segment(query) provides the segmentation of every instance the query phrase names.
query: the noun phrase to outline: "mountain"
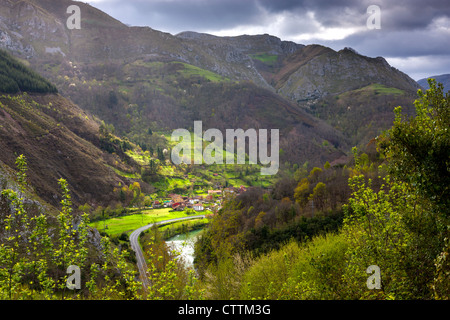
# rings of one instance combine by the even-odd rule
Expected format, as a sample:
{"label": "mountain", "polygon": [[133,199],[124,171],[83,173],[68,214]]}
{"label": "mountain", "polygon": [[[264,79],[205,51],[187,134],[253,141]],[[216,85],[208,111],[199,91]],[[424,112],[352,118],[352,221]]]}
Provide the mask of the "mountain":
{"label": "mountain", "polygon": [[[93,117],[68,100],[56,93],[34,93],[30,91],[11,94],[0,94],[0,161],[3,165],[0,169],[2,178],[8,176],[5,166],[15,169],[15,161],[17,156],[22,154],[27,158],[29,183],[35,188],[36,195],[51,205],[58,205],[61,196],[57,180],[63,178],[68,181],[72,194],[74,205],[80,205],[86,203],[107,204],[115,197],[114,190],[119,184],[127,186],[131,182],[116,173],[115,168],[125,171],[133,171],[133,161],[120,154],[112,155],[100,149],[101,143],[99,139],[99,123]],[[2,69],[3,75],[14,82],[19,82],[23,74],[29,74],[28,83],[39,83],[42,78],[4,52],[0,52],[0,63],[8,62],[11,67],[7,73]]]}
{"label": "mountain", "polygon": [[449,91],[450,89],[450,74],[441,74],[443,75],[438,75],[429,77],[427,78],[421,79],[417,81],[419,85],[423,87],[424,89],[428,89],[429,87],[427,80],[427,79],[431,78],[435,79],[438,83],[442,83],[444,87],[444,91]]}
{"label": "mountain", "polygon": [[[280,128],[281,134],[282,162],[303,163],[308,160],[311,165],[321,165],[325,160],[333,161],[345,155],[351,146],[364,144],[392,123],[393,115],[390,101],[404,103],[406,108],[411,105],[419,85],[406,75],[392,67],[382,58],[365,57],[348,48],[338,51],[318,45],[304,46],[266,34],[253,36],[220,37],[194,32],[184,32],[174,35],[143,27],[130,27],[83,2],[40,0],[9,1],[0,3],[0,47],[5,48],[54,83],[61,94],[114,127],[115,132],[147,148],[156,143],[146,132],[167,132],[180,127],[191,128],[194,120],[202,120],[205,128]],[[67,6],[77,4],[81,11],[81,30],[66,28]],[[377,98],[376,103],[365,100],[369,91]],[[366,117],[360,116],[362,108]]]}

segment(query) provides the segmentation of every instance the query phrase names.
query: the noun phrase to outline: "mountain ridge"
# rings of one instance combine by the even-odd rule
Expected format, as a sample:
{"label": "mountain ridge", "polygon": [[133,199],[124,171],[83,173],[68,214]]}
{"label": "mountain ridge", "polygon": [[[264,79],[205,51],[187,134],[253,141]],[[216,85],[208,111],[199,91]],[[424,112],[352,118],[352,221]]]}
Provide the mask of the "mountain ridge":
{"label": "mountain ridge", "polygon": [[[366,138],[356,141],[350,136],[342,136],[339,131],[352,132],[314,110],[314,106],[326,105],[329,114],[334,114],[338,106],[329,99],[351,91],[360,94],[357,90],[376,83],[386,87],[403,90],[407,96],[413,96],[419,85],[406,75],[389,66],[383,58],[368,58],[348,49],[337,51],[318,45],[304,45],[282,40],[269,34],[220,37],[188,31],[173,35],[146,27],[129,27],[92,6],[80,2],[39,0],[10,1],[0,4],[0,46],[25,60],[36,70],[54,83],[60,92],[84,109],[113,125],[119,134],[148,145],[151,141],[140,133],[149,130],[172,130],[181,126],[188,126],[195,120],[202,120],[208,125],[228,127],[259,126],[278,126],[284,127],[282,146],[293,146],[283,160],[298,163],[310,162],[318,165],[336,151],[338,158],[349,151],[349,140],[359,145],[368,142]],[[69,16],[65,10],[70,3],[81,7],[81,30],[68,30],[64,22]],[[305,126],[303,120],[313,116],[316,126]],[[335,141],[331,145],[338,150],[329,150],[321,145],[331,140]],[[375,128],[385,129],[385,121],[371,123]],[[378,95],[385,95],[386,91],[378,91]],[[246,113],[247,123],[241,120]],[[258,109],[254,105],[253,100],[259,103]],[[345,117],[354,117],[350,111]],[[307,141],[295,144],[298,139]],[[288,127],[292,120],[298,122]],[[213,101],[211,92],[215,93]]]}
{"label": "mountain ridge", "polygon": [[439,75],[436,75],[421,79],[417,81],[419,85],[421,85],[424,89],[428,89],[429,87],[428,82],[427,80],[431,78],[435,79],[438,82],[443,84],[444,90],[445,91],[446,91],[450,90],[450,74],[443,74]]}

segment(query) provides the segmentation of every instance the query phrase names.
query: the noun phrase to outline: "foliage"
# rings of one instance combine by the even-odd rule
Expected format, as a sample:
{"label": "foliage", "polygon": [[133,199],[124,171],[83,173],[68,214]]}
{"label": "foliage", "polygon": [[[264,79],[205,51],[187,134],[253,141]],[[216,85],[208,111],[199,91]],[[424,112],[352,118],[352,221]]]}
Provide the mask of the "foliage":
{"label": "foliage", "polygon": [[383,297],[410,298],[411,289],[412,285],[408,276],[406,264],[411,236],[406,227],[404,217],[408,213],[412,212],[413,208],[404,197],[405,188],[404,184],[392,183],[389,175],[384,179],[386,184],[382,185],[379,192],[372,190],[370,178],[366,184],[364,175],[357,175],[349,179],[353,193],[346,210],[343,232],[349,245],[347,256],[348,265],[343,276],[344,280],[348,285],[349,298],[362,298],[367,277],[366,270],[370,265],[378,265],[382,271],[382,289]]}
{"label": "foliage", "polygon": [[416,116],[404,122],[402,118],[401,107],[395,108],[395,119],[393,127],[386,133],[387,140],[382,140],[381,146],[386,156],[389,160],[391,173],[397,178],[408,183],[418,194],[431,202],[435,208],[448,218],[450,217],[450,110],[450,93],[443,94],[443,88],[442,84],[437,85],[435,79],[428,79],[430,88],[426,92],[418,91],[419,99],[415,100]]}
{"label": "foliage", "polygon": [[[298,218],[288,222],[284,227],[270,225],[270,205],[275,207],[279,217],[280,203],[268,198],[264,201],[254,197],[248,203],[241,197],[235,219],[245,226],[249,216],[257,216],[258,228],[246,233],[239,229],[244,239],[265,239],[243,247],[253,253],[244,270],[237,279],[229,256],[218,258],[215,263],[210,265],[205,274],[219,272],[221,279],[233,279],[240,283],[237,290],[233,281],[226,283],[208,275],[204,280],[210,287],[215,297],[250,299],[449,299],[448,230],[448,140],[448,95],[443,97],[442,88],[430,83],[430,89],[416,101],[417,116],[405,123],[401,120],[400,109],[396,109],[396,118],[393,128],[379,138],[378,145],[386,158],[370,153],[360,153],[354,148],[354,167],[343,167],[343,176],[347,178],[351,193],[343,207],[345,215],[342,227],[335,233],[328,233],[310,238],[289,237],[289,230],[298,222]],[[294,187],[293,197],[300,206],[313,199],[316,204],[322,195],[331,200],[338,194],[328,187],[338,171],[327,166],[326,170],[315,168]],[[381,289],[368,289],[367,282],[369,275],[366,270],[373,265],[380,267]],[[197,249],[200,257],[211,248],[209,255],[214,256],[213,234]],[[227,288],[229,293],[226,297],[217,293],[217,286]],[[268,251],[259,251],[268,243],[281,243]],[[229,236],[222,238],[232,250],[237,250]],[[273,239],[275,234],[285,235],[284,242]],[[221,220],[223,214],[229,214],[228,208],[224,207],[223,212],[214,219]],[[312,225],[314,218],[308,218],[307,222]],[[247,251],[240,249],[239,254],[243,255]],[[318,230],[327,230],[322,226]]]}
{"label": "foliage", "polygon": [[149,285],[145,291],[144,295],[144,299],[161,300],[200,299],[204,299],[204,291],[201,287],[196,276],[192,270],[187,270],[184,266],[179,252],[168,247],[163,240],[163,235],[157,227],[153,227],[142,239],[143,247],[145,254],[148,267],[147,272]]}
{"label": "foliage", "polygon": [[309,242],[303,244],[293,241],[289,242],[278,250],[267,253],[254,262],[246,271],[241,286],[240,299],[342,299],[346,284],[341,281],[342,272],[345,267],[345,253],[347,245],[342,234],[329,234],[315,237]]}
{"label": "foliage", "polygon": [[294,192],[294,196],[295,200],[303,206],[308,202],[309,190],[309,182],[307,178],[303,178],[299,183],[297,187]]}
{"label": "foliage", "polygon": [[[87,260],[92,258],[93,253],[89,249],[88,241],[90,230],[88,226],[88,215],[76,216],[73,213],[70,193],[67,182],[63,179],[58,180],[63,196],[61,202],[62,208],[56,220],[56,226],[51,226],[47,215],[43,213],[33,214],[27,209],[25,196],[27,163],[25,158],[22,154],[16,159],[17,168],[18,192],[11,189],[2,190],[2,194],[10,203],[6,217],[0,225],[2,229],[0,236],[0,299],[70,299],[86,297],[107,299],[112,297],[117,298],[134,298],[139,297],[138,292],[140,285],[134,281],[134,271],[130,269],[125,260],[126,252],[121,252],[111,246],[107,238],[102,238],[103,262],[95,262],[88,268]],[[86,289],[74,291],[68,295],[67,281],[68,277],[66,270],[71,265],[76,265],[81,269]]]}
{"label": "foliage", "polygon": [[37,73],[30,69],[14,58],[4,50],[0,50],[0,92],[11,93],[16,93],[20,91],[44,93],[56,93],[57,91],[56,87]]}

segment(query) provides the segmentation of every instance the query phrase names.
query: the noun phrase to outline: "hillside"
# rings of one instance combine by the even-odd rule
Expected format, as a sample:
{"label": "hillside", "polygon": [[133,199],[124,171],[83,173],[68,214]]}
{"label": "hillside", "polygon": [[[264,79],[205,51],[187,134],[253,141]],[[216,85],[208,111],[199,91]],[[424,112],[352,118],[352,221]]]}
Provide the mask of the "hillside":
{"label": "hillside", "polygon": [[[67,180],[72,191],[74,204],[79,205],[89,202],[94,204],[107,203],[114,198],[113,188],[120,183],[125,184],[129,183],[126,179],[116,174],[109,166],[117,167],[123,170],[129,170],[133,168],[118,157],[106,153],[100,149],[99,130],[99,124],[87,113],[59,94],[50,94],[25,92],[14,94],[0,93],[0,159],[3,163],[11,168],[15,168],[15,160],[18,155],[23,154],[28,160],[30,184],[34,187],[37,195],[52,205],[57,205],[60,200],[60,192],[56,181],[61,177]],[[13,82],[19,82],[23,74],[31,75],[28,80],[33,81],[34,73],[24,65],[19,62],[15,62],[7,69],[1,71]],[[1,63],[10,61],[11,56],[2,53]],[[42,79],[39,75],[38,82]]]}
{"label": "hillside", "polygon": [[17,95],[0,95],[0,147],[2,151],[0,158],[9,167],[14,168],[15,157],[23,153],[27,159],[30,171],[29,179],[37,194],[46,201],[54,205],[58,204],[60,200],[60,194],[57,182],[59,178],[67,179],[73,194],[74,204],[79,205],[86,203],[107,204],[113,197],[113,187],[127,182],[106,165],[113,165],[118,160],[102,151],[94,144],[98,134],[98,126],[87,114],[72,103],[59,95],[37,95],[24,93]]}

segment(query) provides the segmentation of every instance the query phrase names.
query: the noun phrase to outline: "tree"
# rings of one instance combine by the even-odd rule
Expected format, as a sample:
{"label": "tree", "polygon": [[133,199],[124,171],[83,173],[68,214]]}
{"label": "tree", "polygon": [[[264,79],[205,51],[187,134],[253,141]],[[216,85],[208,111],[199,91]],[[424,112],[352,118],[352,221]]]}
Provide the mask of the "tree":
{"label": "tree", "polygon": [[311,171],[308,177],[308,180],[311,182],[316,182],[319,176],[322,173],[322,169],[317,167],[314,167]]}
{"label": "tree", "polygon": [[74,219],[70,192],[68,185],[66,180],[61,178],[58,182],[62,191],[63,195],[61,202],[62,208],[57,218],[59,225],[58,241],[54,249],[54,257],[56,265],[61,268],[64,275],[58,279],[58,287],[62,292],[62,299],[64,299],[64,294],[66,287],[67,276],[66,271],[69,266],[75,265],[83,269],[87,257],[88,251],[86,246],[87,240],[88,215],[84,214],[79,223]]}
{"label": "tree", "polygon": [[[416,256],[413,261],[414,265],[421,269],[420,275],[414,275],[421,280],[422,286],[430,286],[431,280],[435,298],[448,298],[450,291],[449,285],[450,275],[450,268],[449,259],[445,259],[449,252],[450,212],[450,92],[444,94],[442,84],[436,84],[435,79],[428,79],[429,89],[424,92],[418,90],[418,98],[415,102],[416,116],[407,120],[402,116],[401,107],[395,108],[395,119],[393,127],[379,139],[379,146],[389,162],[389,172],[397,180],[405,183],[407,187],[407,195],[415,209],[415,214],[408,217],[407,225],[414,235],[413,242]],[[435,257],[434,261],[429,257]]]}
{"label": "tree", "polygon": [[[411,236],[405,225],[405,213],[412,211],[412,206],[401,195],[406,188],[404,183],[394,183],[388,175],[385,179],[385,183],[378,192],[373,191],[370,178],[367,182],[363,174],[359,174],[349,178],[349,184],[353,191],[352,196],[349,200],[349,204],[343,207],[346,213],[343,230],[348,246],[346,254],[347,264],[343,277],[347,285],[348,294],[350,299],[369,298],[413,298],[413,285],[408,276],[407,267],[407,258]],[[371,265],[377,265],[382,271],[382,286],[380,291],[367,291],[364,285],[367,275],[365,271]]]}
{"label": "tree", "polygon": [[[449,251],[448,235],[449,231],[449,223],[450,131],[450,104],[449,93],[444,97],[441,85],[437,86],[434,80],[429,80],[430,88],[425,94],[418,90],[419,98],[415,101],[416,116],[407,120],[402,119],[401,107],[396,107],[394,126],[384,135],[380,136],[378,145],[387,159],[389,173],[376,193],[371,186],[372,180],[361,174],[367,164],[364,158],[357,158],[355,147],[355,169],[349,183],[353,191],[352,196],[346,209],[346,217],[343,230],[346,235],[349,246],[347,253],[348,264],[343,277],[347,283],[350,297],[425,299],[436,298],[448,299],[450,274],[447,256]],[[377,292],[363,292],[359,284],[362,279],[366,278],[365,269],[370,265],[377,265],[382,271],[382,289]]]}
{"label": "tree", "polygon": [[[67,267],[74,265],[80,267],[88,280],[85,285],[90,294],[89,298],[120,298],[131,299],[140,298],[139,290],[141,286],[134,278],[134,270],[128,266],[126,259],[128,254],[126,250],[119,252],[118,248],[114,248],[106,236],[101,241],[101,253],[98,258],[104,263],[92,263],[90,269],[86,268],[88,256],[88,215],[85,213],[80,216],[73,213],[70,192],[67,181],[61,178],[58,182],[63,194],[61,202],[62,208],[56,219],[59,224],[50,228],[45,213],[31,214],[28,210],[25,199],[27,162],[23,154],[16,159],[17,169],[18,192],[7,188],[0,194],[10,203],[5,216],[0,222],[0,299],[41,299],[68,298],[65,294],[67,287]],[[80,298],[81,291],[74,291],[70,298]]]}
{"label": "tree", "polygon": [[308,201],[309,189],[309,182],[307,178],[303,178],[299,183],[294,192],[294,199],[302,206],[306,205]]}
{"label": "tree", "polygon": [[314,204],[317,209],[321,211],[324,209],[326,200],[326,185],[322,182],[320,182],[314,187],[313,192],[309,197],[308,199],[314,201]]}
{"label": "tree", "polygon": [[448,91],[444,97],[442,84],[436,85],[435,79],[428,79],[430,89],[424,93],[418,89],[419,99],[415,100],[416,116],[404,122],[402,118],[401,107],[395,108],[395,119],[393,127],[386,134],[380,138],[380,146],[389,162],[390,173],[396,178],[409,184],[416,190],[417,194],[431,202],[434,208],[448,218],[450,217],[450,95]]}
{"label": "tree", "polygon": [[17,175],[18,186],[19,192],[9,189],[2,191],[2,195],[6,197],[10,202],[10,211],[5,217],[3,225],[4,231],[1,235],[0,256],[0,298],[12,299],[13,296],[18,297],[22,295],[27,295],[28,291],[20,285],[30,261],[27,253],[31,252],[26,239],[30,231],[30,221],[25,206],[25,201],[24,197],[27,165],[25,157],[22,155],[17,158],[16,163],[18,170]]}

